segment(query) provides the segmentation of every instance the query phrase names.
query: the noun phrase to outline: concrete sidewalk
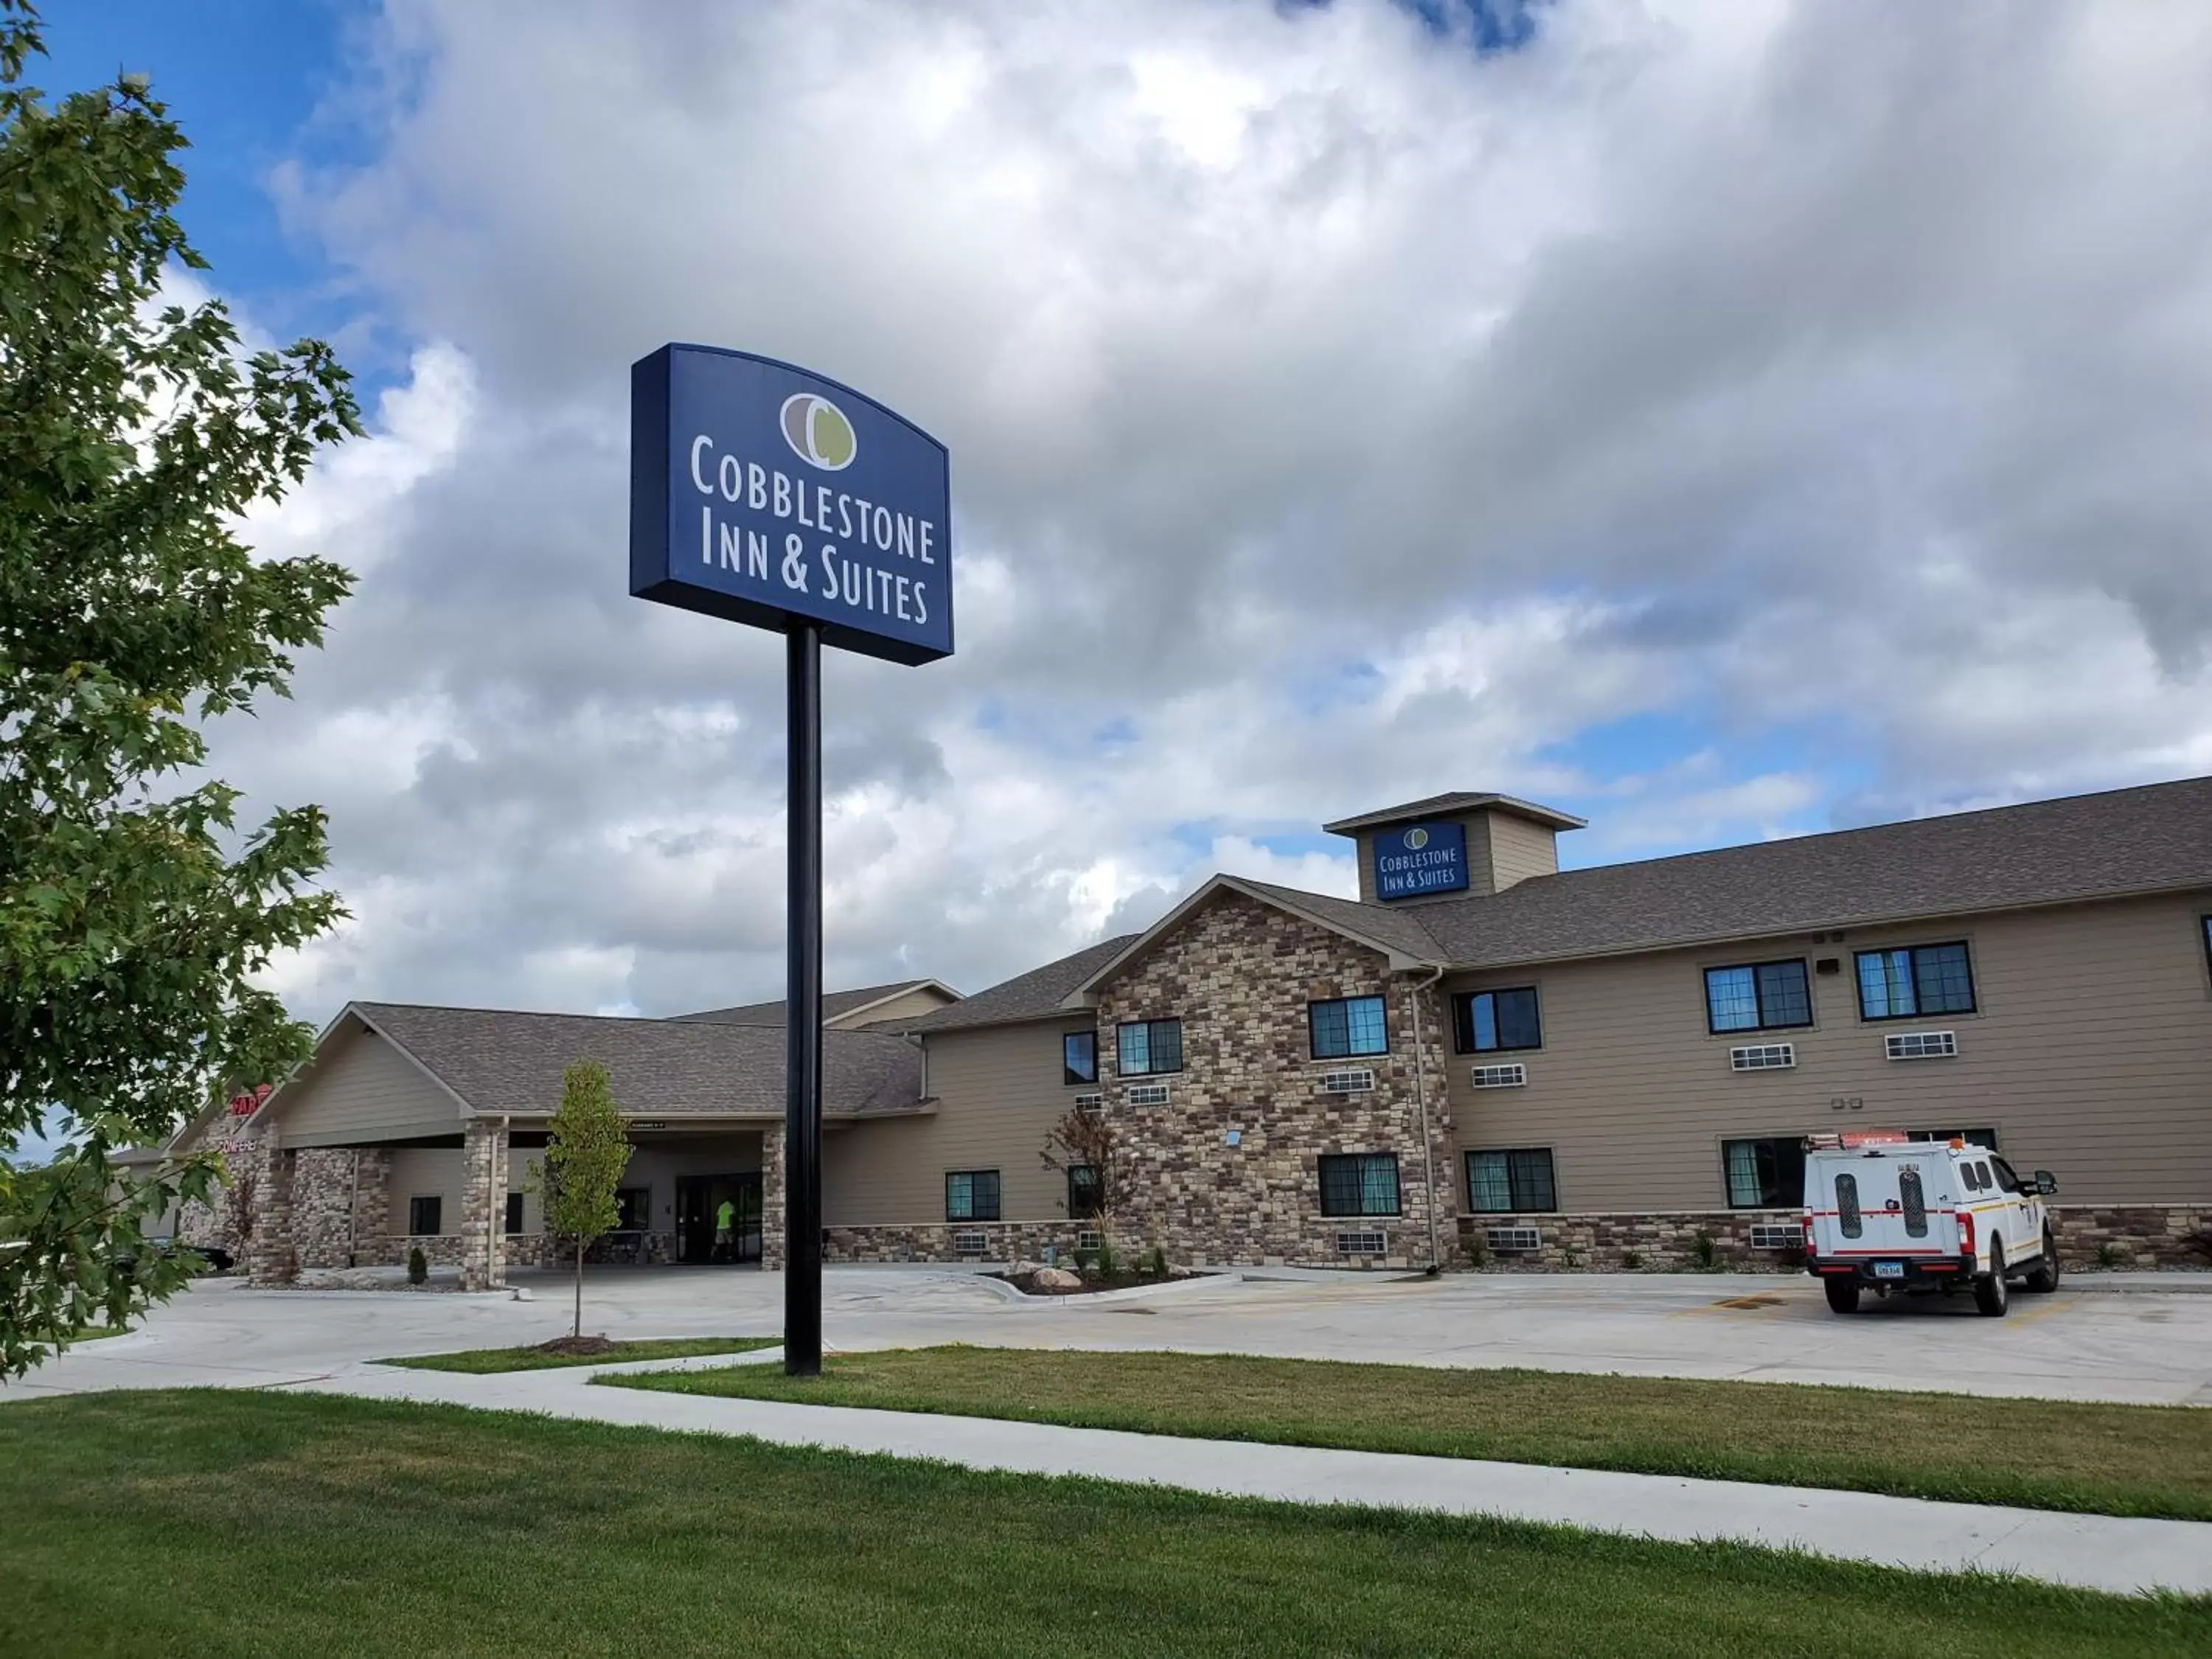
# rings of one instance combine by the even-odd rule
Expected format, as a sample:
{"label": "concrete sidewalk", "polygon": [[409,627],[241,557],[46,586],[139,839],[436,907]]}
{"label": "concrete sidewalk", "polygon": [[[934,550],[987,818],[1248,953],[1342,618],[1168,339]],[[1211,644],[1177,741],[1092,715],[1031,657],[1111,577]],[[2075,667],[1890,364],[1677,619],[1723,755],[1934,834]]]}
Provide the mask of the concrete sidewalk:
{"label": "concrete sidewalk", "polygon": [[[1679,1542],[1723,1539],[1921,1571],[1982,1570],[2118,1594],[2161,1589],[2212,1595],[2212,1524],[2094,1516],[1820,1490],[1454,1459],[1179,1438],[989,1419],[725,1399],[592,1386],[591,1376],[608,1370],[691,1369],[732,1363],[724,1358],[476,1376],[358,1364],[302,1385],[310,1391],[533,1413],[631,1426],[757,1437],[778,1443],[939,1460],[981,1469],[1152,1483],[1206,1493],[1304,1503],[1356,1504],[1557,1523]],[[770,1364],[781,1357],[773,1349],[746,1358]]]}

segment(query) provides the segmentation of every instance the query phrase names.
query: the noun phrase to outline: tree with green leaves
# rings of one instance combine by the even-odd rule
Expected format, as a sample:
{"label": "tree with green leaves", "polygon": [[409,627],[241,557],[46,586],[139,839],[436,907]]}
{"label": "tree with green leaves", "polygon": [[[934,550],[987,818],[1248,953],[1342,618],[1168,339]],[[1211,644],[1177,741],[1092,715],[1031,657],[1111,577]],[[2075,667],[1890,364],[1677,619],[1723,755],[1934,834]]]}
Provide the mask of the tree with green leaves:
{"label": "tree with green leaves", "polygon": [[[318,447],[360,431],[348,375],[320,342],[247,354],[222,303],[173,304],[163,289],[167,273],[205,268],[175,220],[185,139],[141,76],[49,101],[23,77],[44,49],[28,0],[0,0],[0,1376],[20,1374],[99,1322],[116,1326],[179,1286],[192,1261],[149,1249],[141,1229],[176,1200],[208,1198],[217,1174],[211,1158],[187,1158],[142,1184],[112,1181],[111,1152],[162,1140],[235,1089],[282,1078],[309,1053],[312,1036],[253,976],[344,915],[316,879],[327,861],[325,818],[312,805],[276,811],[254,830],[238,826],[239,792],[201,775],[208,722],[286,691],[296,653],[319,645],[325,614],[350,588],[348,573],[320,557],[257,560],[236,534],[241,514],[299,483]],[[24,1140],[45,1134],[63,1150],[33,1164]]]}
{"label": "tree with green leaves", "polygon": [[618,1218],[617,1190],[631,1153],[621,1111],[612,1095],[608,1073],[599,1061],[578,1059],[565,1068],[562,1103],[550,1120],[545,1158],[537,1172],[544,1202],[546,1231],[573,1245],[574,1267],[574,1336],[581,1337],[581,1297],[585,1254],[590,1243],[613,1229]]}

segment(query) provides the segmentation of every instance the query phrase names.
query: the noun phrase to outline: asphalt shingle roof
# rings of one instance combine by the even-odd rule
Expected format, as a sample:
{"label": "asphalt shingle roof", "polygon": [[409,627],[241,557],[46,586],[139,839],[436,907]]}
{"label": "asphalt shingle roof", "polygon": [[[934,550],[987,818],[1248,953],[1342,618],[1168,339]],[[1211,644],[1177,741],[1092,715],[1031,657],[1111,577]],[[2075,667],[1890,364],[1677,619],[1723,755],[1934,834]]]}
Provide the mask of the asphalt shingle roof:
{"label": "asphalt shingle roof", "polygon": [[[596,1059],[607,1067],[616,1099],[630,1117],[732,1115],[779,1116],[784,1109],[784,1034],[780,1027],[357,1002],[353,1009],[479,1112],[544,1115],[559,1106],[565,1066],[580,1058]],[[848,1118],[898,1115],[917,1109],[921,1079],[916,1048],[892,1033],[827,1030],[823,1036],[823,1108],[825,1117]]]}
{"label": "asphalt shingle roof", "polygon": [[[1397,906],[1368,902],[1236,878],[1231,884],[1417,959],[1470,969],[1613,953],[2169,890],[2212,889],[2212,776],[1562,872],[1525,879],[1503,892]],[[1106,940],[927,1017],[910,1029],[933,1030],[1013,1021],[1056,1012],[1061,1001],[1142,935]],[[1429,811],[1481,798],[1443,796],[1413,806]]]}
{"label": "asphalt shingle roof", "polygon": [[1060,1002],[1100,967],[1140,937],[1133,933],[1112,938],[984,990],[914,1021],[903,1029],[928,1032],[1038,1018],[1060,1012]]}
{"label": "asphalt shingle roof", "polygon": [[[786,1023],[785,1000],[778,1000],[684,1014],[672,1018],[686,1022],[773,1026],[781,1030]],[[906,990],[933,982],[919,978],[849,990],[825,993],[822,1000],[825,1022]]]}
{"label": "asphalt shingle roof", "polygon": [[2032,905],[2212,884],[2212,776],[1781,840],[1650,860],[1595,866],[1527,879],[1499,894],[1419,904],[1409,911],[1436,939],[1439,959],[1478,967]]}

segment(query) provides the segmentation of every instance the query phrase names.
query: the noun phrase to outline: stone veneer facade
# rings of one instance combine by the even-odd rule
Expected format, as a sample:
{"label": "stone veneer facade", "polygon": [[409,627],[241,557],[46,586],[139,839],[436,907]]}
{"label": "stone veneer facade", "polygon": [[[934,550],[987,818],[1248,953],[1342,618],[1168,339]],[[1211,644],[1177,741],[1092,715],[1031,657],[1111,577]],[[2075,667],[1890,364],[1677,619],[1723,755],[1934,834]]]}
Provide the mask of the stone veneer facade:
{"label": "stone veneer facade", "polygon": [[[1191,1265],[1428,1266],[1432,1205],[1437,1257],[1455,1261],[1444,1004],[1437,991],[1390,969],[1384,955],[1267,904],[1224,890],[1099,990],[1098,1021],[1101,1087],[1131,1146],[1130,1199],[1116,1227],[1126,1249],[1160,1243],[1176,1261]],[[1322,1216],[1318,1158],[1329,1153],[1391,1152],[1397,1157],[1401,1212],[1390,1216]],[[1385,998],[1389,1053],[1318,1061],[1311,1057],[1306,1007],[1310,1001],[1367,995]],[[1181,1018],[1184,1070],[1158,1077],[1119,1077],[1116,1027],[1124,1022]],[[1322,1073],[1346,1067],[1373,1071],[1372,1092],[1322,1094]],[[1382,1255],[1340,1254],[1341,1234],[1382,1232]],[[1164,1108],[1131,1104],[1132,1085],[1164,1082],[1170,1096]],[[1424,1157],[1422,1087],[1426,1089],[1427,1155]]]}

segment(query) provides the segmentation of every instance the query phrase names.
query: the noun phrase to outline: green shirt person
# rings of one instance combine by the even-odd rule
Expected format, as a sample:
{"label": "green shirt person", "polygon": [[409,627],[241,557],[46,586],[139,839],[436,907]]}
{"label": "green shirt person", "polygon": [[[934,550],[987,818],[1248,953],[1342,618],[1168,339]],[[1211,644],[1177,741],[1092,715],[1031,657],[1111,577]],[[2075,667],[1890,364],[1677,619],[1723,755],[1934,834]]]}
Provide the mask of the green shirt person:
{"label": "green shirt person", "polygon": [[732,1202],[726,1200],[717,1207],[715,1223],[718,1243],[730,1243],[733,1226],[734,1207]]}

